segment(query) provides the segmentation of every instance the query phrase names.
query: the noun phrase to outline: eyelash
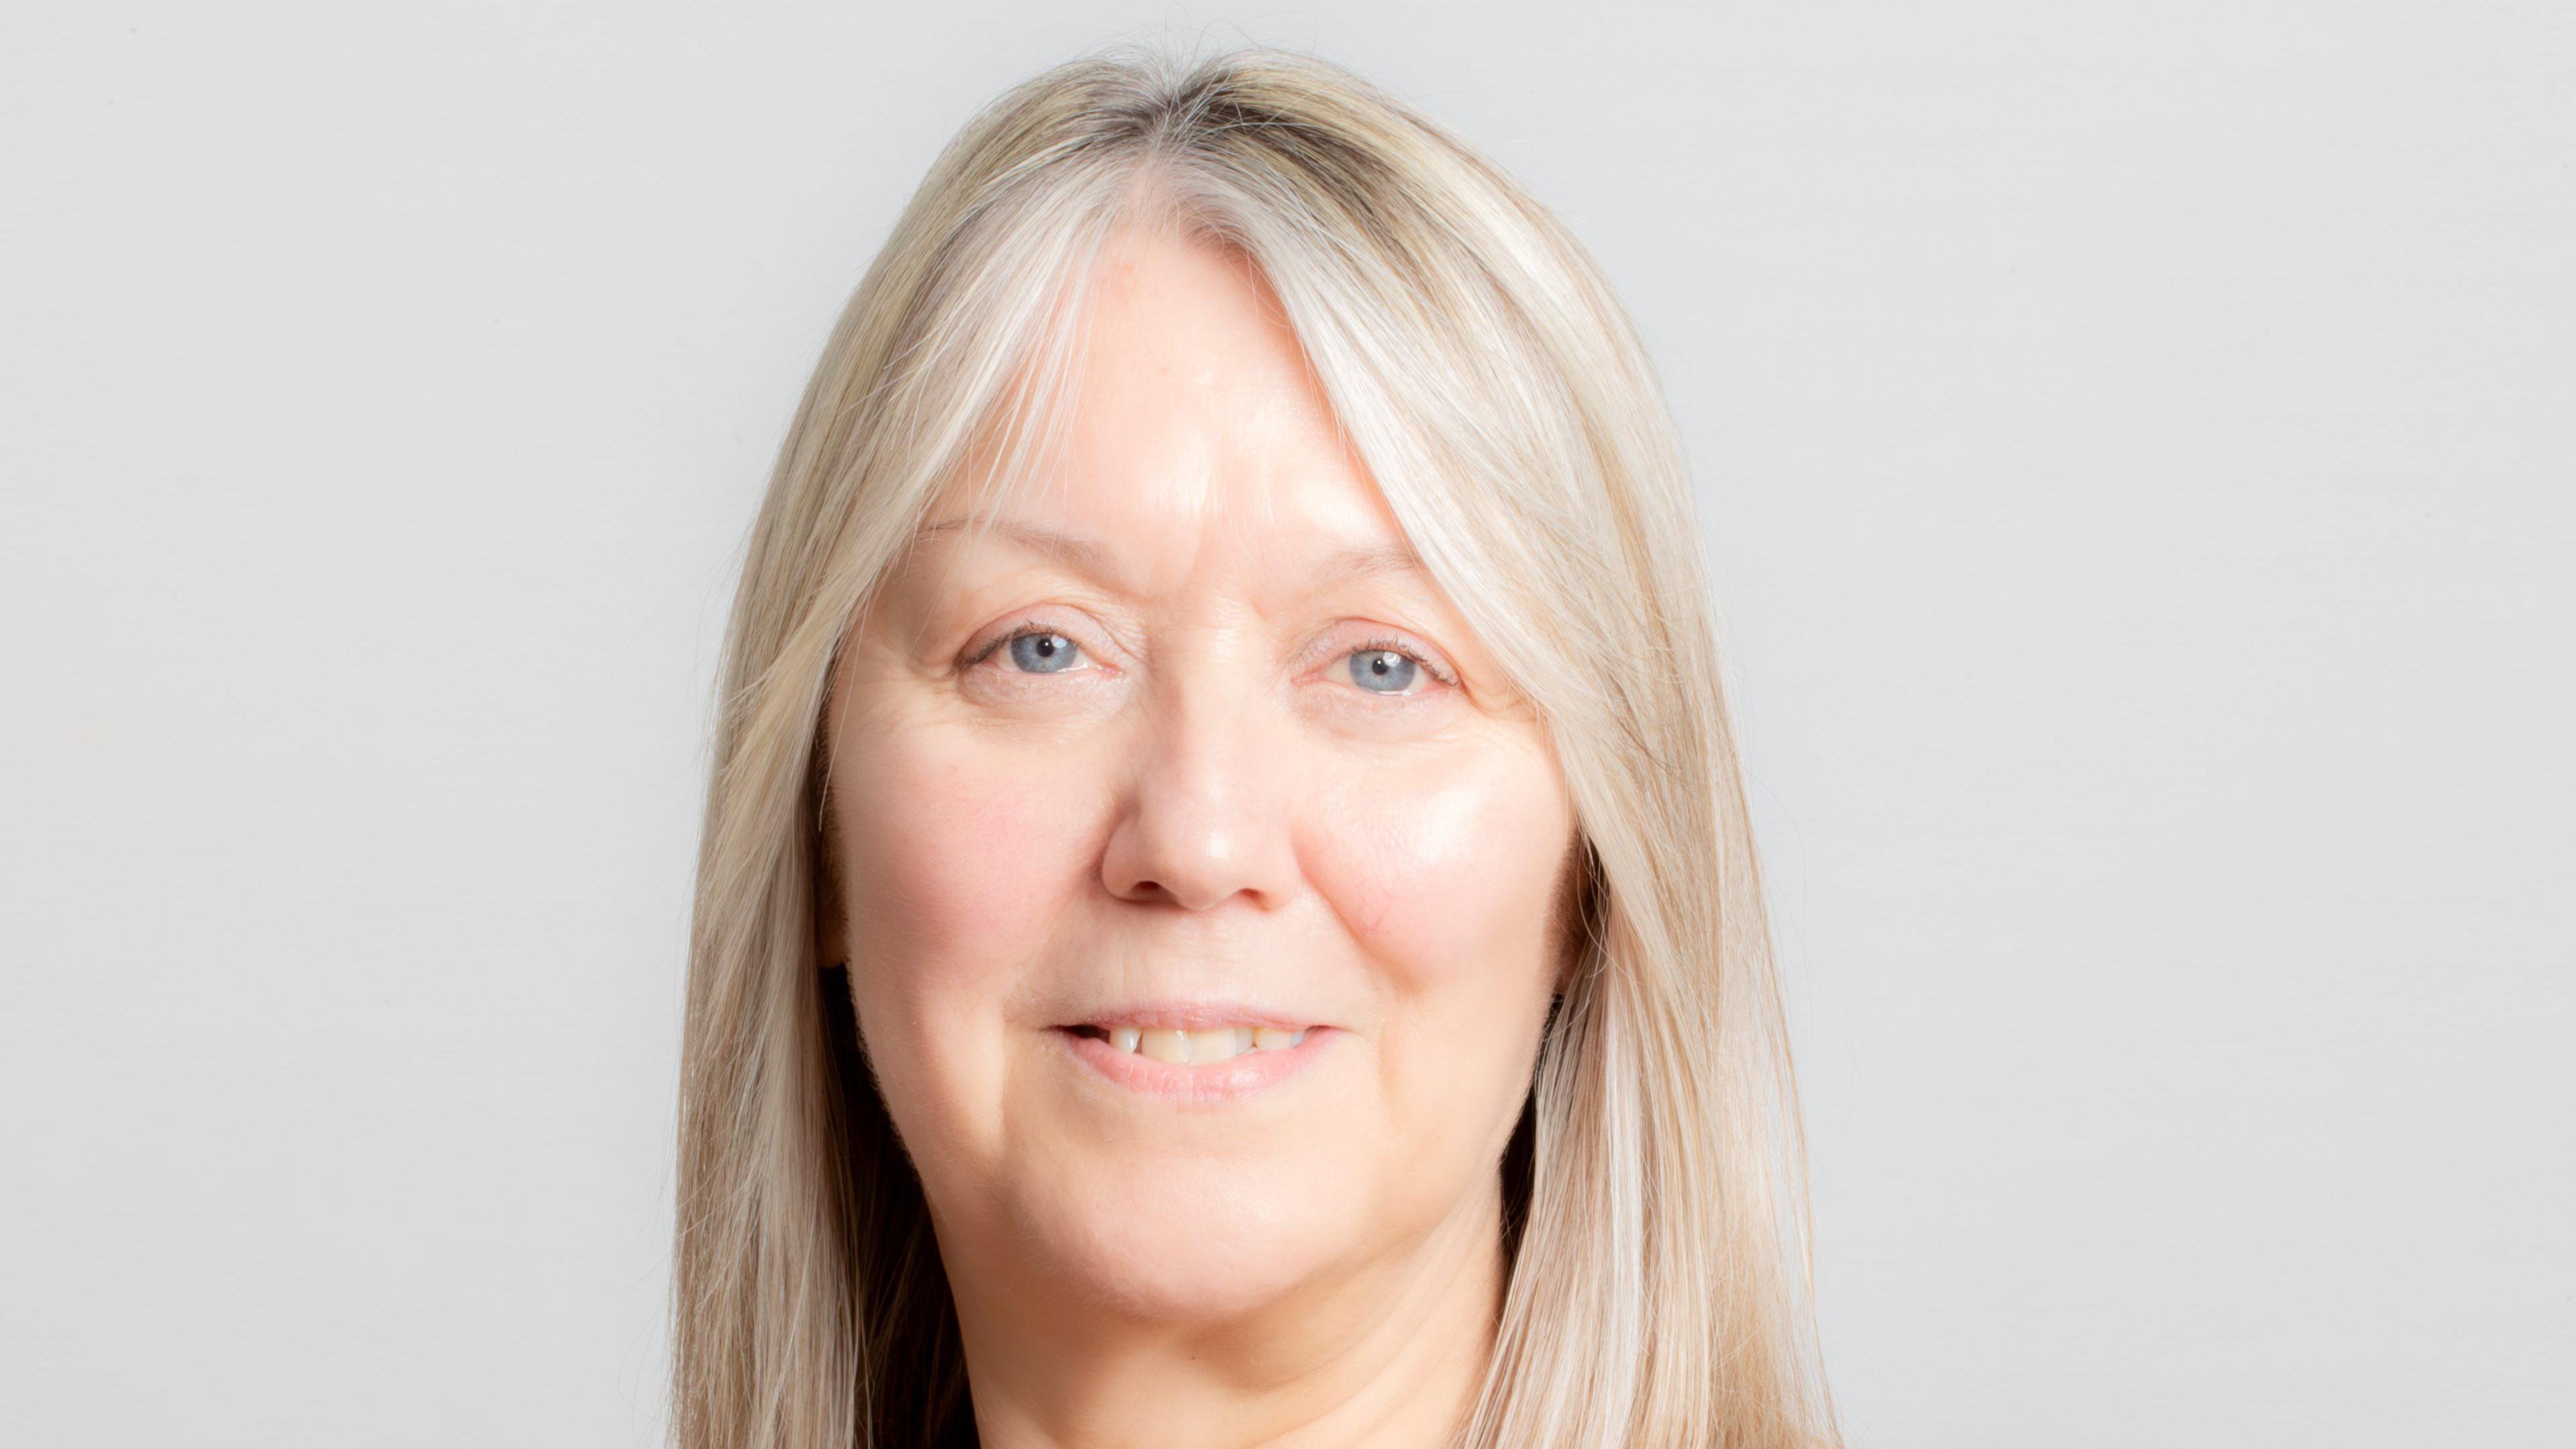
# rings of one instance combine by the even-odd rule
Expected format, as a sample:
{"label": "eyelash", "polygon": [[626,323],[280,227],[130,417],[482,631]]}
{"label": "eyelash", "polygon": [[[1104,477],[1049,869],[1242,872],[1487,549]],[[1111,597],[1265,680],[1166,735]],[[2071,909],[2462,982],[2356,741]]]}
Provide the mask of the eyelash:
{"label": "eyelash", "polygon": [[[1396,653],[1417,665],[1423,672],[1441,684],[1455,686],[1457,680],[1443,668],[1395,637],[1379,634],[1333,656],[1338,661],[1360,653],[1387,652]],[[1035,621],[1024,620],[976,651],[966,662],[968,668],[979,665],[1021,638],[1048,635],[1072,639],[1061,630]],[[1418,697],[1414,695],[1387,695],[1373,691],[1357,691],[1379,697],[1403,699]],[[1077,648],[1083,647],[1078,640],[1074,642]]]}
{"label": "eyelash", "polygon": [[1336,656],[1337,661],[1358,653],[1393,652],[1415,663],[1422,671],[1441,683],[1454,685],[1456,681],[1448,675],[1443,668],[1407,646],[1402,640],[1381,636],[1363,642]]}

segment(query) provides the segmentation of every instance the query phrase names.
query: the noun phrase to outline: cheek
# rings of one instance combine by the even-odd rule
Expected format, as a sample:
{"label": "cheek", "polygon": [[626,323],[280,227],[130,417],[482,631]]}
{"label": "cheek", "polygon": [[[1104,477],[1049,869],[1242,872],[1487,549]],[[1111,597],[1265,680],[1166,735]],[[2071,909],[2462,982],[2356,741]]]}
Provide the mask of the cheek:
{"label": "cheek", "polygon": [[979,740],[928,730],[890,729],[847,736],[834,766],[833,797],[855,998],[871,1058],[899,1129],[916,1142],[925,1131],[951,1143],[989,1142],[997,1131],[1005,1033],[994,1029],[1083,879],[1082,864],[1095,822],[1065,777],[1028,774],[1043,763],[978,753]]}
{"label": "cheek", "polygon": [[1348,776],[1314,818],[1302,853],[1318,889],[1331,899],[1386,987],[1400,998],[1438,998],[1459,992],[1492,1002],[1497,1021],[1518,1014],[1514,992],[1494,990],[1543,976],[1550,898],[1574,827],[1561,780],[1546,755],[1517,744],[1462,755],[1429,768],[1389,768]]}
{"label": "cheek", "polygon": [[964,752],[911,735],[897,734],[856,742],[837,764],[834,787],[852,949],[876,964],[900,963],[905,974],[971,969],[980,959],[1006,957],[1015,929],[1038,930],[1046,920],[1045,901],[1064,888],[1057,841],[1066,823],[1051,816],[1046,795],[976,765]]}
{"label": "cheek", "polygon": [[1572,809],[1551,759],[1541,753],[1504,749],[1463,752],[1430,768],[1364,770],[1313,821],[1305,850],[1311,875],[1341,916],[1372,978],[1380,1007],[1372,1057],[1385,1138],[1372,1210],[1380,1222],[1422,1224],[1435,1220],[1489,1176],[1519,1113],[1553,981],[1553,959],[1548,949],[1551,899],[1574,828]]}

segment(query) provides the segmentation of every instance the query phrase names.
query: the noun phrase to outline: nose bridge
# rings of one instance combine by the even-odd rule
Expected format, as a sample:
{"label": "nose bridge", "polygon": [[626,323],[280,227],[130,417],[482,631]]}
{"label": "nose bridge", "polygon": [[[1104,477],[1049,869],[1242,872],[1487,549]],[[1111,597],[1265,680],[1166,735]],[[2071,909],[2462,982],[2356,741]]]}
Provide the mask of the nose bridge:
{"label": "nose bridge", "polygon": [[1202,639],[1166,651],[1147,683],[1144,727],[1136,731],[1127,797],[1103,867],[1107,885],[1121,897],[1162,899],[1199,911],[1246,892],[1266,909],[1285,901],[1294,874],[1288,810],[1291,788],[1288,736],[1271,680],[1243,643]]}

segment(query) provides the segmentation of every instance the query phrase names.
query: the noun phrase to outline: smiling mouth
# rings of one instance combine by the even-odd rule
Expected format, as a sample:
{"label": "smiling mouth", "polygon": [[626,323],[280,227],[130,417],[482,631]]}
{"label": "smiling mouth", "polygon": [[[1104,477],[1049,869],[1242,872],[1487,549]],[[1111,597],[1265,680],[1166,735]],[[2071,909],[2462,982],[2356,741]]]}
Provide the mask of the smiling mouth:
{"label": "smiling mouth", "polygon": [[1080,1024],[1062,1029],[1073,1035],[1103,1041],[1114,1050],[1171,1065],[1207,1065],[1229,1061],[1242,1055],[1293,1049],[1304,1042],[1311,1028],[1285,1029],[1268,1026],[1222,1026],[1206,1029],[1173,1029],[1115,1025]]}

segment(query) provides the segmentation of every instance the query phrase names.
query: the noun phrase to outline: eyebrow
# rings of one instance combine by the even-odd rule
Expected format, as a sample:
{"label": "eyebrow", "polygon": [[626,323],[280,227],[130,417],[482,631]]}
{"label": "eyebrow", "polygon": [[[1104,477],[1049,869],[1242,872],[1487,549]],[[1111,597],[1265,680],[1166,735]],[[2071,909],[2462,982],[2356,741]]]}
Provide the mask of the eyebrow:
{"label": "eyebrow", "polygon": [[[963,529],[971,522],[981,522],[992,532],[1005,537],[1027,549],[1097,581],[1133,593],[1107,547],[1092,539],[1017,519],[956,517],[926,525],[916,534],[916,540]],[[1410,545],[1399,543],[1346,549],[1328,556],[1314,573],[1313,586],[1321,589],[1388,574],[1409,573],[1428,578],[1428,571]]]}

